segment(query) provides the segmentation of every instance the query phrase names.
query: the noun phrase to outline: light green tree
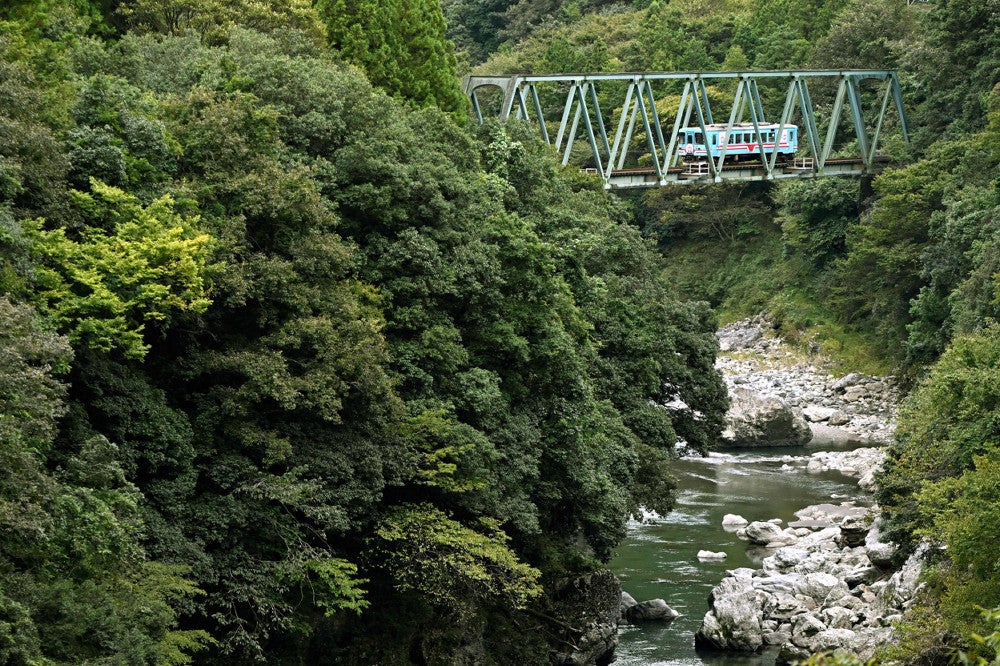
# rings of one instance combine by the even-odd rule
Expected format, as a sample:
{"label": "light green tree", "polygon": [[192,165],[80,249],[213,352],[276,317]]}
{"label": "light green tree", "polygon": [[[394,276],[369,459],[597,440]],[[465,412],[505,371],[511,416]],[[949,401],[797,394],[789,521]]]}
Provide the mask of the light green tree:
{"label": "light green tree", "polygon": [[76,205],[96,223],[84,231],[78,240],[71,238],[64,229],[45,230],[40,219],[25,222],[38,264],[35,273],[37,289],[34,297],[42,311],[50,316],[71,341],[103,350],[119,349],[127,356],[141,359],[149,348],[143,338],[147,323],[164,321],[175,311],[204,312],[210,303],[206,275],[210,245],[209,236],[196,230],[196,220],[186,219],[174,211],[174,201],[167,195],[144,207],[135,196],[93,180],[91,193],[75,192]]}

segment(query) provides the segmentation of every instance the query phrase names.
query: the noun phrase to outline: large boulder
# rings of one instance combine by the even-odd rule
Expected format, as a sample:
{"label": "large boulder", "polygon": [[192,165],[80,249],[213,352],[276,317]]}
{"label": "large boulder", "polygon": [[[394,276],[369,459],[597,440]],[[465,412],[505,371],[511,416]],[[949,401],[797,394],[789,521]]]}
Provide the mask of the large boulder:
{"label": "large boulder", "polygon": [[750,543],[758,545],[787,545],[795,542],[797,539],[794,534],[790,534],[779,527],[774,523],[762,521],[755,521],[747,526],[744,531],[744,535]]}
{"label": "large boulder", "polygon": [[711,608],[706,614],[701,627],[694,638],[697,647],[723,650],[746,651],[756,651],[763,646],[763,630],[761,622],[762,609],[757,593],[751,580],[746,578],[726,577],[713,590],[709,600]]}
{"label": "large boulder", "polygon": [[740,387],[734,387],[731,394],[731,405],[726,417],[727,426],[722,435],[723,444],[736,447],[757,447],[802,445],[808,443],[812,437],[810,427],[799,411],[778,398],[765,396],[755,391]]}
{"label": "large boulder", "polygon": [[626,618],[631,622],[635,623],[646,622],[671,622],[680,614],[668,605],[663,599],[653,599],[646,601],[640,602],[628,608],[625,614]]}

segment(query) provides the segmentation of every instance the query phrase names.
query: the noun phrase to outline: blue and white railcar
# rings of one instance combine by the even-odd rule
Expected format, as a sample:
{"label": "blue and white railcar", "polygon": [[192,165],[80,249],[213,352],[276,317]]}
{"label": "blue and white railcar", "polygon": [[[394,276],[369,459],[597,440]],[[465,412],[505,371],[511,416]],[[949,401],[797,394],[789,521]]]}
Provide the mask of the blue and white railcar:
{"label": "blue and white railcar", "polygon": [[709,155],[717,159],[725,148],[726,160],[747,161],[760,158],[760,148],[763,144],[764,154],[769,157],[772,153],[777,152],[779,160],[784,161],[792,158],[798,149],[797,125],[786,125],[778,138],[779,124],[763,123],[758,125],[759,132],[749,123],[735,124],[727,134],[727,124],[713,124],[706,126],[706,133],[704,137],[700,127],[681,128],[678,134],[678,156],[686,162],[704,161]]}

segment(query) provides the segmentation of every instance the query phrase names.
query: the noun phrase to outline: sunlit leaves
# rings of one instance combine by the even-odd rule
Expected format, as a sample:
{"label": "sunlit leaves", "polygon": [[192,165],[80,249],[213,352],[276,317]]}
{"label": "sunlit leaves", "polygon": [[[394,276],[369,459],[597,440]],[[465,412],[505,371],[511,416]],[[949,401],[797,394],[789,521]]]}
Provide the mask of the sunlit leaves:
{"label": "sunlit leaves", "polygon": [[206,276],[210,238],[196,229],[196,220],[186,220],[174,211],[172,198],[164,197],[145,207],[131,195],[95,181],[92,185],[93,194],[77,193],[77,204],[96,224],[83,232],[79,241],[71,239],[63,229],[45,230],[39,221],[26,222],[41,264],[37,271],[38,301],[42,308],[73,341],[104,350],[121,349],[128,357],[141,358],[150,348],[143,338],[147,323],[164,321],[175,311],[203,312],[210,303]]}
{"label": "sunlit leaves", "polygon": [[376,529],[372,544],[379,557],[384,557],[398,588],[404,591],[411,590],[424,596],[433,604],[451,612],[466,610],[471,600],[520,608],[541,592],[538,571],[520,561],[507,545],[507,538],[496,521],[481,518],[474,528],[463,525],[429,504],[402,505],[391,511]]}

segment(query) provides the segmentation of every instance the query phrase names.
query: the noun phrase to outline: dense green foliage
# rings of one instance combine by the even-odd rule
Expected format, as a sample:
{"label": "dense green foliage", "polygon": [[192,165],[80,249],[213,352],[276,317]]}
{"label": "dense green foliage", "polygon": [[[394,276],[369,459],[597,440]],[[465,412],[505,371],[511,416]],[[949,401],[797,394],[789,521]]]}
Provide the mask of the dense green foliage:
{"label": "dense green foliage", "polygon": [[[668,511],[673,500],[669,458],[680,440],[704,452],[721,429],[726,394],[713,368],[715,322],[703,300],[731,318],[768,310],[782,331],[868,368],[894,367],[915,380],[928,368],[904,411],[880,491],[892,536],[907,544],[928,535],[949,546],[928,580],[932,594],[910,613],[901,658],[943,660],[952,647],[976,648],[966,659],[994,658],[993,620],[973,605],[997,606],[998,376],[1000,117],[1000,31],[990,3],[772,0],[461,0],[431,1],[15,0],[0,8],[0,518],[0,661],[12,663],[453,663],[473,651],[484,663],[545,663],[546,597],[561,579],[591,570],[609,555],[637,504]],[[562,169],[523,126],[467,127],[457,68],[488,72],[825,67],[899,68],[916,141],[887,147],[900,163],[874,180],[666,189],[613,199],[575,169]],[[733,92],[721,85],[709,93],[722,101]]]}
{"label": "dense green foliage", "polygon": [[464,108],[437,3],[219,3],[206,0],[137,0],[123,3],[14,3],[0,13],[0,449],[4,463],[0,481],[0,662],[41,664],[342,663],[452,662],[465,645],[481,643],[480,658],[498,663],[546,663],[543,632],[522,636],[524,626],[537,627],[553,581],[588,572],[609,556],[638,504],[669,510],[673,487],[668,463],[679,440],[706,451],[720,430],[727,397],[713,366],[715,321],[705,305],[675,299],[655,249],[629,221],[631,212],[517,128],[463,126]]}

